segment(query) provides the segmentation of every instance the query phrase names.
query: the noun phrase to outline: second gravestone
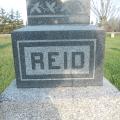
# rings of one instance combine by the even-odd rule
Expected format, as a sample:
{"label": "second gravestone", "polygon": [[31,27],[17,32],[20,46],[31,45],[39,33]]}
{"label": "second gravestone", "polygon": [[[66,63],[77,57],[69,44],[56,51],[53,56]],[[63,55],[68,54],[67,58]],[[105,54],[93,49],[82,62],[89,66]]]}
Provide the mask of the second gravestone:
{"label": "second gravestone", "polygon": [[[25,87],[29,88],[38,87],[47,87],[68,86],[81,86],[98,85],[102,85],[103,75],[103,64],[104,42],[104,31],[94,26],[89,25],[89,13],[90,9],[88,9],[91,3],[87,0],[50,0],[27,0],[28,10],[28,22],[29,26],[18,30],[14,31],[12,35],[13,43],[13,48],[15,65],[17,84],[18,87]],[[86,25],[80,25],[84,23],[85,20]],[[71,3],[74,7],[72,9]],[[42,25],[46,23],[48,25]]]}

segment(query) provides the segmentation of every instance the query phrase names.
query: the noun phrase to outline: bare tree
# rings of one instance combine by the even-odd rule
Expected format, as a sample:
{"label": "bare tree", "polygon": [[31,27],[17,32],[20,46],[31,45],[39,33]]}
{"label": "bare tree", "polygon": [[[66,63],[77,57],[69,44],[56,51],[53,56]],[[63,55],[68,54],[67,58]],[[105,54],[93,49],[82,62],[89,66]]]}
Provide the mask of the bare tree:
{"label": "bare tree", "polygon": [[110,18],[108,22],[109,26],[111,27],[112,31],[119,32],[120,32],[120,18]]}
{"label": "bare tree", "polygon": [[5,22],[6,12],[3,8],[0,8],[0,24],[4,23]]}
{"label": "bare tree", "polygon": [[15,13],[15,18],[18,22],[21,18],[21,16],[19,11],[17,10]]}
{"label": "bare tree", "polygon": [[91,0],[91,8],[93,12],[99,21],[100,25],[103,26],[105,25],[108,20],[112,17],[117,17],[118,15],[118,8],[115,7],[112,1],[113,0]]}
{"label": "bare tree", "polygon": [[13,9],[11,9],[11,11],[9,13],[9,19],[12,21],[14,21],[15,17],[15,13]]}

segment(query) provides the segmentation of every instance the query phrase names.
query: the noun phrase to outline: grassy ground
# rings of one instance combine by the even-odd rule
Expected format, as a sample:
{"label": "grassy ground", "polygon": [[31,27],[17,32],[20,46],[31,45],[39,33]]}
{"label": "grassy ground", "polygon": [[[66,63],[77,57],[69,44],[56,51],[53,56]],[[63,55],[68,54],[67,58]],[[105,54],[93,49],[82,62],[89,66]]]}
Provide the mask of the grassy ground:
{"label": "grassy ground", "polygon": [[[109,37],[106,38],[106,46],[104,68],[105,77],[108,79],[120,90],[120,36],[117,36],[113,39],[112,39]],[[0,35],[0,93],[10,84],[13,79],[15,79],[14,69],[13,64],[13,58],[12,54],[11,41],[10,36],[6,35]]]}
{"label": "grassy ground", "polygon": [[114,37],[116,38],[110,38],[108,35],[106,38],[106,46],[105,55],[104,70],[105,77],[108,79],[120,90],[120,35],[118,36]]}
{"label": "grassy ground", "polygon": [[11,41],[10,36],[6,35],[5,36],[1,35],[0,36],[0,93],[6,88],[15,77],[14,73],[13,60],[12,54]]}

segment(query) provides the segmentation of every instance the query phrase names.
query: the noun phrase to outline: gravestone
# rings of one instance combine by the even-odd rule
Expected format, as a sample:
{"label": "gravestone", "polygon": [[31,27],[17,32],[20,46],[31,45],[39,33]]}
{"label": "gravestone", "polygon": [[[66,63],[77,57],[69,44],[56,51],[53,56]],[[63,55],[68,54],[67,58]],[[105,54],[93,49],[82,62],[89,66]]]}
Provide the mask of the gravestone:
{"label": "gravestone", "polygon": [[[120,120],[120,92],[115,88],[106,80],[103,81],[103,67],[104,45],[104,39],[105,35],[103,30],[94,26],[89,25],[89,12],[90,0],[27,0],[28,24],[26,27],[16,30],[12,34],[12,40],[14,57],[16,76],[16,81],[13,81],[9,87],[1,94],[0,99],[0,120],[81,120],[100,120],[104,119],[115,120]],[[60,87],[62,86],[69,86],[67,87]],[[88,86],[90,87],[83,87]]]}
{"label": "gravestone", "polygon": [[[31,0],[27,0],[28,25],[28,26],[18,30],[14,31],[12,35],[13,47],[15,67],[17,84],[17,87],[23,88],[46,87],[69,86],[83,86],[98,85],[102,85],[103,74],[103,70],[104,36],[104,31],[94,26],[89,25],[90,12],[90,1],[88,0]],[[84,26],[83,23],[87,23]]]}

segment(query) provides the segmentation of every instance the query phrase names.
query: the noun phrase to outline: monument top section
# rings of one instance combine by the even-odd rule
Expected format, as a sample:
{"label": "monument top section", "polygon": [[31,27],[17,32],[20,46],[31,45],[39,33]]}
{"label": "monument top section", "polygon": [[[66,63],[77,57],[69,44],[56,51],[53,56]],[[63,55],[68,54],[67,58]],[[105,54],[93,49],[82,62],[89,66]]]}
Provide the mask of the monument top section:
{"label": "monument top section", "polygon": [[89,24],[90,20],[90,0],[27,0],[27,11],[28,21],[28,25],[36,25],[59,24]]}

